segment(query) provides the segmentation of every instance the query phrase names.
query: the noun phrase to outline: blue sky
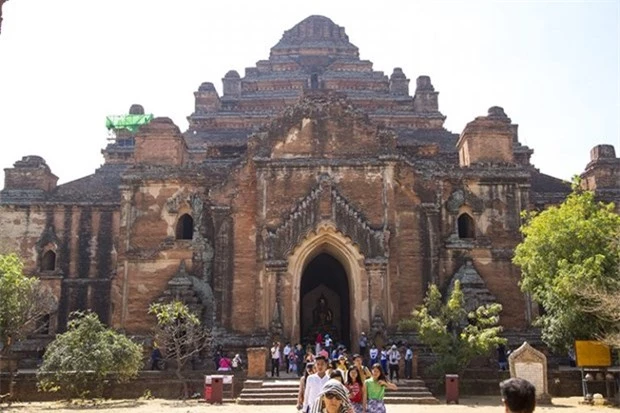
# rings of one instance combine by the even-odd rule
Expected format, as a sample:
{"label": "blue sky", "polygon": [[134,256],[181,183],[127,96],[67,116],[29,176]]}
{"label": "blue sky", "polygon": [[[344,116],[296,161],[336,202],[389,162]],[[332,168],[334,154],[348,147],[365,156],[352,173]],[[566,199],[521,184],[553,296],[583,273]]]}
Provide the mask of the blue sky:
{"label": "blue sky", "polygon": [[4,20],[0,43],[0,136],[5,144],[0,152],[0,168],[6,168],[25,155],[42,155],[63,183],[92,173],[103,161],[100,151],[106,144],[105,115],[125,113],[132,103],[139,103],[156,116],[168,116],[184,130],[187,125],[186,118],[193,110],[193,93],[203,81],[212,81],[221,93],[221,77],[232,68],[242,73],[258,60],[268,58],[270,48],[278,42],[283,32],[311,14],[323,14],[345,29],[352,43],[359,47],[361,58],[373,61],[375,69],[390,74],[394,67],[401,67],[414,84],[418,75],[429,75],[439,95],[439,109],[447,117],[446,128],[459,134],[474,117],[486,114],[488,107],[501,105],[513,122],[519,124],[520,141],[534,149],[533,163],[545,173],[565,179],[583,171],[589,159],[589,150],[598,143],[613,144],[619,151],[620,119],[619,1],[585,1],[521,2],[478,1],[458,2],[436,1],[384,1],[371,6],[361,2],[335,1],[292,2],[288,1],[235,2],[139,0],[14,0],[4,4]]}

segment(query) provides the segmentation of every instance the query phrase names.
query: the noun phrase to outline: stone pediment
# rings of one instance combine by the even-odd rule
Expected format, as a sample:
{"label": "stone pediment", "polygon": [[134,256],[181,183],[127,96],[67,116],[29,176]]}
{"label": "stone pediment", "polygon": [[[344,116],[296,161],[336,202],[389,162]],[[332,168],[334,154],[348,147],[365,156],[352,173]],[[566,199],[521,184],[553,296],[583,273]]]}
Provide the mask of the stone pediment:
{"label": "stone pediment", "polygon": [[396,152],[396,134],[392,131],[372,123],[366,114],[354,108],[343,95],[319,91],[307,94],[296,104],[289,107],[262,132],[255,135],[250,145],[255,147],[257,158],[286,159],[354,159],[374,157]]}
{"label": "stone pediment", "polygon": [[473,265],[471,261],[468,260],[464,265],[462,265],[452,278],[449,288],[450,294],[453,289],[456,281],[460,281],[461,289],[463,293],[465,301],[465,308],[468,312],[473,311],[481,306],[498,302],[488,289],[484,281]]}
{"label": "stone pediment", "polygon": [[366,218],[349,203],[337,190],[329,177],[322,177],[320,183],[306,196],[297,202],[279,226],[272,228],[266,228],[263,232],[263,241],[268,259],[272,261],[282,261],[286,258],[308,233],[315,229],[320,223],[329,222],[334,224],[336,228],[356,244],[366,259],[387,259],[388,253],[389,231],[371,227]]}

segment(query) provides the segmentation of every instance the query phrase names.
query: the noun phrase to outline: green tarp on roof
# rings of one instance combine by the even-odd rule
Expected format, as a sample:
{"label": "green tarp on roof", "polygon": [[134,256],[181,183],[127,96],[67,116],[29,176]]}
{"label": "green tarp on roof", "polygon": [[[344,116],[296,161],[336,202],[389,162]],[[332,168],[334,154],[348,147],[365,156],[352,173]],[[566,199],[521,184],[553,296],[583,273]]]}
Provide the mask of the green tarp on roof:
{"label": "green tarp on roof", "polygon": [[147,124],[153,119],[153,114],[126,114],[128,115],[110,116],[106,117],[106,128],[110,130],[111,129],[126,129],[134,133],[138,130],[140,126]]}

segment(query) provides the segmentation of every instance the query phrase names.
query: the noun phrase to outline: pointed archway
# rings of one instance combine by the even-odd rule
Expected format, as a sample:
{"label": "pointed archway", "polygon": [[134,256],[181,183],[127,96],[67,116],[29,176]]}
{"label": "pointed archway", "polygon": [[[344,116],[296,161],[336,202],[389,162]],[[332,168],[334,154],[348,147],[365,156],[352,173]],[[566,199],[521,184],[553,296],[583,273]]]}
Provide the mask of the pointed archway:
{"label": "pointed archway", "polygon": [[300,330],[302,342],[311,344],[319,331],[323,335],[329,333],[335,343],[342,343],[349,347],[351,342],[350,321],[350,303],[348,275],[340,261],[330,254],[323,252],[312,259],[307,265],[303,271],[300,288]]}
{"label": "pointed archway", "polygon": [[[291,317],[283,317],[283,327],[287,335],[293,339],[308,344],[304,336],[308,329],[307,324],[313,322],[312,314],[323,291],[334,318],[336,309],[349,318],[340,323],[340,332],[352,347],[357,343],[355,339],[363,331],[367,331],[370,325],[369,277],[365,265],[365,257],[351,239],[338,230],[332,222],[325,221],[320,224],[304,238],[288,257],[288,268],[281,285],[291,287],[288,294],[283,295],[282,314],[287,314]],[[321,274],[326,267],[331,274],[340,274],[333,276],[334,280],[327,280],[331,277]],[[330,296],[339,301],[335,304]],[[301,318],[306,314],[306,322]],[[314,343],[314,335],[309,342]],[[321,316],[315,312],[317,319]]]}

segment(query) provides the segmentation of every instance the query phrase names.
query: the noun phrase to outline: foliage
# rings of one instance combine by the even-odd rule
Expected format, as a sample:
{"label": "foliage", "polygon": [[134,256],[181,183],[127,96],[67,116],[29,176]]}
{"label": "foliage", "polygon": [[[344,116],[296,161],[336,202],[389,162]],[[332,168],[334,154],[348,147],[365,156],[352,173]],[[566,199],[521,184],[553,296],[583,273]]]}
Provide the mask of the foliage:
{"label": "foliage", "polygon": [[125,382],[136,377],[142,365],[142,347],[125,336],[103,325],[96,314],[92,313],[75,312],[71,314],[67,332],[57,335],[55,340],[49,345],[43,359],[43,363],[37,374],[39,381],[40,388],[45,391],[64,391],[71,397],[89,398],[101,396],[105,385],[110,376],[118,382]]}
{"label": "foliage", "polygon": [[40,286],[38,278],[23,275],[23,264],[17,254],[0,255],[0,340],[4,354],[10,351],[12,345],[30,333],[36,332],[37,322],[45,315],[51,311],[54,304],[48,295],[44,298],[45,293]]}
{"label": "foliage", "polygon": [[587,288],[612,293],[620,291],[620,279],[618,275],[620,253],[618,242],[620,234],[620,217],[615,213],[613,204],[596,203],[593,193],[579,190],[576,180],[571,195],[559,206],[550,208],[540,213],[533,212],[525,215],[526,222],[521,229],[525,239],[516,249],[513,261],[522,270],[521,289],[531,294],[532,298],[541,305],[543,310],[536,323],[542,327],[542,339],[550,346],[558,350],[566,350],[577,339],[593,339],[614,329],[613,323],[585,309],[589,306],[589,299],[579,292]]}
{"label": "foliage", "polygon": [[462,373],[472,360],[476,357],[488,354],[494,348],[507,342],[504,338],[498,337],[502,330],[498,323],[502,306],[498,304],[492,304],[478,307],[475,311],[468,313],[464,307],[464,298],[459,281],[456,281],[447,302],[443,303],[442,295],[436,285],[430,284],[423,306],[413,311],[411,318],[399,321],[399,329],[406,330],[417,330],[420,342],[430,347],[431,351],[438,356],[437,362],[430,367],[431,373],[438,374],[441,378],[446,373]]}
{"label": "foliage", "polygon": [[183,375],[183,370],[187,362],[198,356],[200,352],[211,347],[211,335],[209,330],[202,326],[198,317],[183,303],[179,301],[174,301],[170,303],[155,303],[150,306],[149,313],[155,315],[157,320],[157,326],[155,338],[164,352],[163,357],[168,360],[174,360],[176,365],[176,375],[183,383],[183,396],[187,399],[189,391],[187,383]]}
{"label": "foliage", "polygon": [[[57,306],[54,296],[48,291],[44,290],[37,278],[24,275],[23,270],[23,264],[16,254],[0,255],[0,355],[9,359],[13,357],[12,353],[13,345],[30,334],[36,333],[43,326],[40,322],[44,316],[54,311]],[[13,377],[15,373],[13,369],[9,369],[10,376],[9,381],[9,396],[13,395],[13,388],[14,382]]]}

